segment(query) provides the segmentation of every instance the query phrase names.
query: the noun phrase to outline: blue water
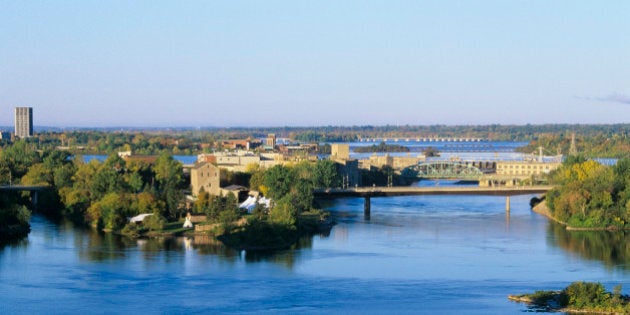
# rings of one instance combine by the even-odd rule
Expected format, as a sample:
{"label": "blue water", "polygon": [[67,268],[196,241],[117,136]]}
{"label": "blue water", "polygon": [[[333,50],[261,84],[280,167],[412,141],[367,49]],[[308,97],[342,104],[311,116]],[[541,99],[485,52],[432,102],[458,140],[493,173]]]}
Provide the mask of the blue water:
{"label": "blue water", "polygon": [[[178,161],[185,165],[189,164],[193,164],[197,161],[197,156],[179,155],[174,155],[173,158]],[[84,162],[89,163],[90,161],[95,159],[101,162],[103,162],[107,159],[107,155],[82,155]]]}
{"label": "blue water", "polygon": [[[338,223],[329,234],[302,239],[297,249],[264,255],[233,251],[204,237],[168,239],[131,240],[75,227],[67,222],[55,222],[38,215],[32,218],[32,232],[26,240],[0,249],[0,313],[228,313],[342,313],[507,314],[528,311],[528,306],[508,301],[506,295],[544,289],[559,289],[576,280],[601,281],[610,289],[616,284],[627,284],[630,279],[630,261],[622,251],[612,249],[626,248],[627,237],[610,234],[571,234],[551,223],[545,218],[530,211],[528,203],[531,196],[511,197],[511,212],[506,213],[504,197],[464,196],[418,196],[373,199],[370,220],[363,217],[363,200],[354,198],[338,200],[321,205],[334,213]],[[436,185],[429,180],[419,185]],[[441,180],[440,185],[452,184]]]}

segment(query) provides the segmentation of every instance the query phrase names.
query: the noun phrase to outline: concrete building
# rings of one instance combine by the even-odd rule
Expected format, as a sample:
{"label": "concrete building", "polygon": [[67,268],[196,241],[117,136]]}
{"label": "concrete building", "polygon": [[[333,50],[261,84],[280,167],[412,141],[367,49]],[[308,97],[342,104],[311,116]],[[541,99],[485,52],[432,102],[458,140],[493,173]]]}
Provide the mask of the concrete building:
{"label": "concrete building", "polygon": [[238,151],[234,152],[220,152],[209,154],[201,154],[197,156],[197,163],[206,162],[215,164],[222,169],[226,169],[230,171],[235,171],[242,172],[246,171],[248,166],[251,164],[261,165],[261,156],[252,153],[247,151]]}
{"label": "concrete building", "polygon": [[394,157],[392,158],[393,168],[397,170],[401,170],[410,166],[416,165],[422,162],[426,162],[426,157],[423,155],[419,155],[417,156],[400,156]]}
{"label": "concrete building", "polygon": [[350,158],[349,155],[349,145],[347,144],[338,143],[336,144],[331,144],[331,159],[336,160],[346,160]]}
{"label": "concrete building", "polygon": [[387,166],[393,167],[393,156],[392,158],[389,154],[381,155],[377,155],[376,153],[372,155],[367,159],[363,159],[359,160],[362,169],[381,168]]}
{"label": "concrete building", "polygon": [[550,162],[528,161],[497,161],[496,164],[496,175],[503,176],[511,176],[524,178],[538,175],[542,175],[547,174],[552,171],[559,167],[562,164],[559,162]]}
{"label": "concrete building", "polygon": [[20,139],[24,138],[33,137],[33,118],[32,107],[15,107],[15,136]]}
{"label": "concrete building", "polygon": [[484,175],[479,181],[479,186],[485,187],[494,186],[516,186],[523,183],[522,181],[534,177],[534,179],[546,174],[556,169],[561,166],[561,162],[542,162],[534,160],[529,161],[496,161],[496,173]]}
{"label": "concrete building", "polygon": [[220,171],[218,167],[210,163],[203,162],[201,163],[196,163],[194,167],[190,170],[191,178],[191,187],[193,196],[197,196],[203,187],[204,191],[217,196],[221,194],[220,179]]}
{"label": "concrete building", "polygon": [[221,147],[225,149],[240,150],[252,150],[262,145],[262,140],[254,140],[250,138],[246,138],[248,139],[226,140],[217,142]]}
{"label": "concrete building", "polygon": [[407,167],[426,161],[426,157],[422,155],[416,156],[391,156],[388,154],[382,155],[378,155],[375,153],[367,159],[363,159],[359,160],[360,168],[368,170],[376,168],[382,168],[385,166],[391,167],[396,170],[401,170]]}

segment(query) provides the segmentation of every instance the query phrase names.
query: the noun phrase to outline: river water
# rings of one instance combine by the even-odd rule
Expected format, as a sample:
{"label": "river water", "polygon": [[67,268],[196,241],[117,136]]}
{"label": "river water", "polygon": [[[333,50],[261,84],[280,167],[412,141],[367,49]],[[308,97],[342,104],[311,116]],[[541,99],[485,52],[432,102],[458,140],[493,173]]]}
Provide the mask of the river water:
{"label": "river water", "polygon": [[[569,233],[528,208],[530,196],[511,197],[511,212],[506,213],[504,197],[468,196],[418,196],[372,199],[371,219],[363,218],[363,199],[343,199],[321,205],[334,213],[338,224],[328,234],[302,239],[295,249],[272,254],[255,254],[230,250],[208,238],[132,240],[76,227],[68,222],[51,220],[37,214],[32,217],[32,231],[26,240],[0,248],[0,313],[237,313],[346,313],[507,314],[528,311],[527,306],[507,301],[507,294],[530,292],[541,289],[559,289],[576,280],[600,281],[610,289],[617,284],[628,284],[630,277],[630,254],[626,244],[630,241],[624,234],[601,232]],[[436,185],[431,180],[417,185]],[[453,184],[442,180],[439,185]]]}

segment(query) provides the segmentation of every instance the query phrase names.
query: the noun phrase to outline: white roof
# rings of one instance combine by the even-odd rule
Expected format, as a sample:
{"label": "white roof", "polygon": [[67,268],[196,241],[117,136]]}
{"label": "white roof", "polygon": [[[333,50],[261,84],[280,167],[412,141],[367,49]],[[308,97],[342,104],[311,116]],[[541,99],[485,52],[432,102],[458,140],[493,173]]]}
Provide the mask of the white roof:
{"label": "white roof", "polygon": [[148,216],[150,216],[154,214],[152,213],[144,213],[146,214],[142,214],[129,218],[129,222],[133,223],[142,222]]}

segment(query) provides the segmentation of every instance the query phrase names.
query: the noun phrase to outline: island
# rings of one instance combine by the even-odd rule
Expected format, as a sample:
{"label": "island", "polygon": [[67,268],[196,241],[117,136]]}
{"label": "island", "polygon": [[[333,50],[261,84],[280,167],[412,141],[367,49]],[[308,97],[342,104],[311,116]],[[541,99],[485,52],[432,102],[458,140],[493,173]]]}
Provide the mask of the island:
{"label": "island", "polygon": [[579,281],[572,283],[562,290],[556,291],[539,291],[529,294],[509,295],[508,299],[516,302],[520,302],[529,304],[533,311],[538,312],[542,311],[549,312],[582,313],[597,314],[626,314],[630,312],[630,296],[621,294],[621,285],[615,286],[612,292],[608,292],[601,283],[584,282]]}
{"label": "island", "polygon": [[375,153],[396,152],[410,152],[409,148],[405,146],[394,144],[386,144],[385,142],[381,142],[381,143],[377,145],[367,146],[356,147],[352,150],[357,153]]}

